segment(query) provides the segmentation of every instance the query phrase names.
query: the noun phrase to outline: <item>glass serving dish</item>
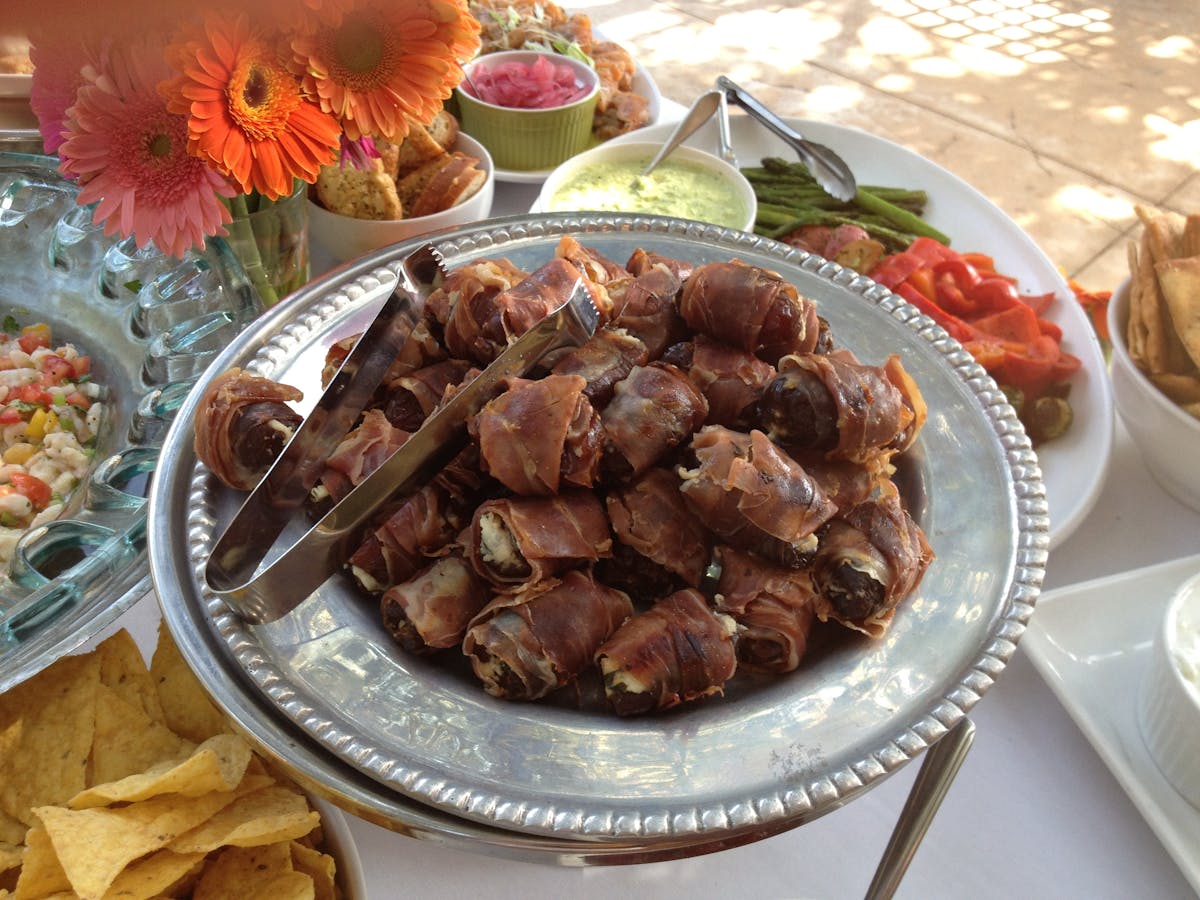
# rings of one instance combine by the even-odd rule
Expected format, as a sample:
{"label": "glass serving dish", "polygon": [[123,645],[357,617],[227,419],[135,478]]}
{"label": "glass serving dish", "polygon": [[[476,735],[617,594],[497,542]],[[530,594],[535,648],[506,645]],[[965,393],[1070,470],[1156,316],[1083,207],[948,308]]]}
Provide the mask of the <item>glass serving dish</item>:
{"label": "glass serving dish", "polygon": [[115,236],[92,224],[92,209],[77,205],[77,187],[58,174],[56,158],[0,151],[0,314],[22,324],[49,323],[56,346],[69,341],[92,359],[92,380],[101,387],[105,414],[86,476],[69,496],[60,516],[23,534],[0,580],[0,692],[86,642],[150,589],[146,541],[146,500],[164,434],[190,388],[206,366],[263,308],[229,247],[219,239],[181,260]]}

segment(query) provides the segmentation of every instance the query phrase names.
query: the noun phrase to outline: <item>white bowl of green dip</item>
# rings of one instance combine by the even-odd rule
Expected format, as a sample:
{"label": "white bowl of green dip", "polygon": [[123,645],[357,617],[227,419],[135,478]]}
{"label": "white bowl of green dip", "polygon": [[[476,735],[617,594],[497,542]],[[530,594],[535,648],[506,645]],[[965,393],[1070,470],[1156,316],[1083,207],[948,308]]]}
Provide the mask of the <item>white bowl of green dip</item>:
{"label": "white bowl of green dip", "polygon": [[554,169],[543,185],[536,208],[540,212],[609,212],[627,214],[643,213],[668,216],[714,224],[727,228],[752,231],[756,217],[757,205],[753,187],[737,168],[706,152],[685,146],[678,147],[647,176],[640,173],[662,146],[648,141],[602,145],[574,156]]}

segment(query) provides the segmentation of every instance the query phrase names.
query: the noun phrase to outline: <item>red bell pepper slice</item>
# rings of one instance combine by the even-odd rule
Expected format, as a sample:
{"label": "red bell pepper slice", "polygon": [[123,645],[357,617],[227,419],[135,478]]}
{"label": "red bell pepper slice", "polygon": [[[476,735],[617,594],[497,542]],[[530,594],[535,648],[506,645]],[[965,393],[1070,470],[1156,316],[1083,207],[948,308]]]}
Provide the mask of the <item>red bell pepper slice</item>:
{"label": "red bell pepper slice", "polygon": [[1001,311],[970,320],[970,324],[975,328],[1004,342],[1017,343],[1030,343],[1042,334],[1037,318],[1029,307],[1020,304]]}
{"label": "red bell pepper slice", "polygon": [[880,260],[872,269],[869,276],[877,282],[892,290],[905,281],[914,273],[926,265],[925,261],[915,254],[906,251],[887,256]]}
{"label": "red bell pepper slice", "polygon": [[950,336],[962,343],[974,339],[974,334],[967,324],[944,310],[933,301],[923,295],[909,283],[905,282],[896,287],[895,292],[904,299],[943,328]]}

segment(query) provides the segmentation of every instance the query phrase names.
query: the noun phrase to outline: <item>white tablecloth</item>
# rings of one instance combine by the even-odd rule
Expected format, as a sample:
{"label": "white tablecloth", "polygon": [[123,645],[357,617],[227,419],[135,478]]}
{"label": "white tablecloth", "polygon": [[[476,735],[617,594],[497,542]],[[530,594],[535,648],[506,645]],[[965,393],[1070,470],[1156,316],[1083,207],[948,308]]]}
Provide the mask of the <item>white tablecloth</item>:
{"label": "white tablecloth", "polygon": [[[970,714],[977,728],[974,746],[901,885],[898,896],[916,898],[1052,897],[1057,898],[1187,898],[1194,893],[1133,804],[1020,649],[999,680]],[[361,820],[351,818],[372,898],[531,898],[571,896],[572,900],[611,900],[615,897],[758,898],[850,898],[863,896],[917,771],[916,761],[845,807],[792,831],[743,847],[688,860],[608,868],[568,868],[496,858],[408,838]],[[1167,496],[1150,477],[1120,423],[1104,488],[1089,519],[1049,558],[1045,591],[1197,553],[1200,549],[1200,516]],[[493,215],[527,211],[536,197],[537,186],[500,184]],[[151,598],[140,603],[117,623],[151,640],[158,610]]]}

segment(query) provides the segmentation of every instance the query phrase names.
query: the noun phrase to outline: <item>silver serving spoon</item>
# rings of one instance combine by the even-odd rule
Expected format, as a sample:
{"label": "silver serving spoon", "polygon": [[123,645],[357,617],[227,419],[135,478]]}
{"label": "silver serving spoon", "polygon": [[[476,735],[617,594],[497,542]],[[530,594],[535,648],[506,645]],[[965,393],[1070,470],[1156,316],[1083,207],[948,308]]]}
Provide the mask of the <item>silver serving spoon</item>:
{"label": "silver serving spoon", "polygon": [[741,106],[794,149],[819,186],[836,199],[848,202],[855,198],[857,189],[855,177],[847,164],[832,149],[805,139],[743,89],[723,75],[716,79],[717,88],[725,92],[727,99]]}
{"label": "silver serving spoon", "polygon": [[700,94],[657,153],[643,169],[641,175],[648,175],[672,152],[715,114],[724,103],[724,95],[722,91],[714,89]]}

